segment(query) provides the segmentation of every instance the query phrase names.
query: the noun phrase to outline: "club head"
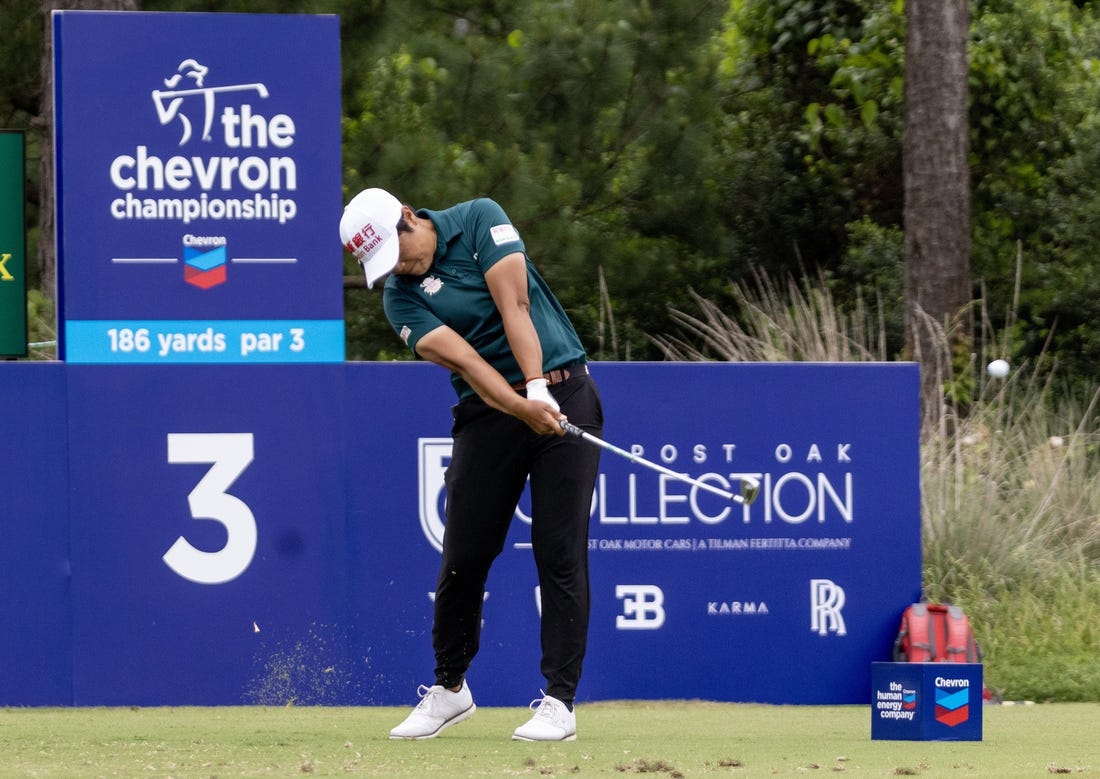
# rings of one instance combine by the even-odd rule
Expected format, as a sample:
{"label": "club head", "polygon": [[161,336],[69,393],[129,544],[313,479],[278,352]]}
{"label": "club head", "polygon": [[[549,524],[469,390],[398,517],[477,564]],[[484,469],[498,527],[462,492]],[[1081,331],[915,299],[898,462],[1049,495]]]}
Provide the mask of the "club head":
{"label": "club head", "polygon": [[740,481],[740,494],[742,505],[751,505],[758,497],[760,489],[759,483],[754,480],[743,477]]}

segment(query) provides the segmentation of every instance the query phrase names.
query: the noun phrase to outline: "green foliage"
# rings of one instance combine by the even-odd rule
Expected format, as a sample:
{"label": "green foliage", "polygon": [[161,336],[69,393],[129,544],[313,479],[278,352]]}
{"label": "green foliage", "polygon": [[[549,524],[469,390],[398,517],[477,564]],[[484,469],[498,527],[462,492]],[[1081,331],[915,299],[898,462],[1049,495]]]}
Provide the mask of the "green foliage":
{"label": "green foliage", "polygon": [[801,0],[745,0],[733,4],[724,41],[735,61],[725,61],[728,124],[724,138],[733,167],[728,184],[729,202],[740,242],[773,273],[839,269],[846,247],[844,226],[866,217],[886,225],[900,224],[901,193],[900,158],[902,43],[899,3],[805,2]]}
{"label": "green foliage", "polygon": [[[901,234],[901,146],[905,17],[901,0],[865,0],[847,3],[812,3],[795,0],[739,0],[733,4],[721,39],[727,53],[720,72],[729,79],[724,138],[733,176],[728,189],[735,240],[773,273],[823,269],[838,293],[855,288],[874,289],[888,301],[895,301],[902,271],[892,280],[880,272],[890,265],[865,264],[873,225]],[[972,205],[972,266],[994,326],[1011,330],[1010,357],[1033,358],[1045,348],[1057,352],[1070,375],[1087,385],[1095,379],[1100,347],[1093,324],[1100,319],[1095,244],[1097,124],[1100,25],[1093,11],[1064,1],[1038,3],[1027,0],[984,0],[971,4],[970,60]],[[1022,248],[1022,295],[1016,300],[1015,263]],[[898,344],[892,327],[889,344]]]}
{"label": "green foliage", "polygon": [[28,358],[36,360],[49,360],[56,359],[57,350],[56,345],[57,335],[54,326],[56,320],[53,301],[38,289],[29,289],[27,293],[27,309],[28,343],[43,345],[33,347],[28,350]]}
{"label": "green foliage", "polygon": [[830,289],[834,297],[841,300],[858,300],[865,296],[875,296],[874,310],[879,318],[878,325],[879,353],[883,359],[889,359],[902,352],[904,341],[904,233],[899,227],[879,224],[869,217],[865,216],[847,226],[847,241],[845,257],[839,268],[827,277]]}
{"label": "green foliage", "polygon": [[[903,0],[745,0],[686,2],[479,0],[453,7],[430,3],[332,0],[144,0],[144,10],[336,13],[340,16],[344,111],[343,146],[345,197],[370,184],[388,187],[414,206],[440,207],[483,194],[499,200],[522,230],[530,251],[569,310],[594,358],[647,359],[661,354],[650,337],[675,331],[671,310],[690,310],[695,292],[716,303],[733,303],[731,286],[750,281],[758,270],[777,277],[821,274],[838,300],[875,300],[884,323],[887,355],[900,350],[903,96],[905,22]],[[1054,0],[979,0],[970,4],[970,154],[972,177],[972,268],[992,325],[1009,335],[1005,355],[1018,361],[1052,351],[1080,385],[1094,382],[1100,353],[1100,284],[1095,255],[1100,127],[1100,22],[1093,4]],[[31,128],[39,98],[42,4],[13,0],[0,9],[6,44],[0,56],[0,116],[8,126]],[[383,319],[377,294],[347,290],[348,356],[355,359],[405,357]],[[37,132],[28,134],[33,199]],[[345,273],[357,278],[359,270],[347,257]]]}
{"label": "green foliage", "polygon": [[1070,559],[1059,565],[1037,565],[1018,572],[1010,582],[1003,572],[968,555],[965,560],[942,560],[952,567],[951,576],[958,582],[951,588],[930,588],[928,597],[961,605],[968,612],[984,654],[984,675],[987,684],[1001,691],[1006,700],[1063,701],[1093,701],[1100,690],[1100,667],[1095,660],[1100,647],[1100,578],[1095,567]]}
{"label": "green foliage", "polygon": [[[455,14],[423,10],[387,14],[418,30],[397,49],[382,49],[348,96],[345,126],[346,196],[367,185],[385,186],[411,205],[438,208],[476,196],[490,196],[501,202],[524,235],[528,249],[572,315],[594,358],[645,357],[651,347],[645,333],[668,322],[668,301],[684,295],[684,277],[715,291],[727,275],[727,238],[720,221],[722,160],[713,142],[713,130],[721,121],[715,102],[699,97],[710,92],[718,57],[708,41],[717,21],[712,5],[580,2],[565,4],[499,4]],[[356,343],[358,331],[382,334],[375,315],[360,309],[377,307],[377,301],[351,293],[349,302],[349,354],[370,355],[375,346]],[[599,273],[606,268],[620,352],[609,353],[600,329]]]}
{"label": "green foliage", "polygon": [[1085,172],[1085,166],[1095,163],[1098,92],[1098,26],[1092,11],[1079,12],[1068,3],[982,2],[972,22],[971,67],[971,139],[974,175],[973,246],[975,272],[984,280],[992,310],[1005,311],[1013,293],[1013,264],[1021,241],[1024,259],[1017,339],[1013,346],[1020,358],[1031,357],[1053,347],[1072,373],[1084,379],[1095,378],[1100,345],[1088,331],[1100,317],[1092,214],[1098,198],[1095,174]]}
{"label": "green foliage", "polygon": [[673,311],[682,336],[654,336],[654,341],[669,360],[710,360],[749,362],[802,361],[819,362],[885,361],[885,339],[875,331],[882,318],[875,310],[866,308],[858,290],[847,310],[842,310],[824,279],[803,279],[799,284],[790,276],[784,285],[763,274],[756,274],[753,281],[735,285],[733,293],[737,316],[728,315],[719,305],[694,293],[694,307],[702,312],[698,315],[678,310]]}
{"label": "green foliage", "polygon": [[0,73],[3,77],[0,81],[0,127],[11,128],[24,128],[28,126],[31,118],[37,111],[40,91],[39,76],[40,63],[38,58],[26,56],[28,52],[37,52],[41,46],[41,34],[40,19],[41,3],[37,0],[8,0],[0,6],[0,30],[3,30],[4,45],[0,47]]}
{"label": "green foliage", "polygon": [[949,591],[963,584],[956,577],[979,571],[992,577],[991,586],[1027,580],[1040,571],[1056,570],[1062,562],[1083,561],[1100,571],[1100,535],[1095,524],[1100,515],[1100,485],[1094,477],[1100,464],[1100,417],[1096,414],[1100,391],[1084,404],[1053,396],[1050,369],[1039,367],[1027,375],[1022,367],[1006,381],[983,377],[979,394],[967,418],[950,418],[934,435],[929,431],[922,453],[926,555],[930,587]]}
{"label": "green foliage", "polygon": [[1093,115],[1078,128],[1075,152],[1050,165],[1048,187],[1035,207],[1042,219],[1040,230],[1042,239],[1030,244],[1034,262],[1030,264],[1022,305],[1027,313],[1029,327],[1021,331],[1020,340],[1024,354],[1033,354],[1044,348],[1054,351],[1070,373],[1096,382],[1100,360],[1100,334],[1095,326],[1100,320],[1100,276],[1096,250],[1100,237],[1096,216],[1100,203],[1096,172],[1100,163],[1100,117]]}

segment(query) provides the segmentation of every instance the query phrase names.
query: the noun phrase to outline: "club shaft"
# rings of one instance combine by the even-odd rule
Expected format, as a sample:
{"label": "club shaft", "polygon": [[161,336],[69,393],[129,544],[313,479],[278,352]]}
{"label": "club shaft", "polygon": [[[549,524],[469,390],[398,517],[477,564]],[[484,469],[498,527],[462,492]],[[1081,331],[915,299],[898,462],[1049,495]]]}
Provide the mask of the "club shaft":
{"label": "club shaft", "polygon": [[744,502],[743,496],[735,494],[682,473],[674,471],[623,449],[590,433],[564,420],[561,425],[566,431],[598,446],[625,458],[630,461],[694,486],[733,501],[740,503]]}

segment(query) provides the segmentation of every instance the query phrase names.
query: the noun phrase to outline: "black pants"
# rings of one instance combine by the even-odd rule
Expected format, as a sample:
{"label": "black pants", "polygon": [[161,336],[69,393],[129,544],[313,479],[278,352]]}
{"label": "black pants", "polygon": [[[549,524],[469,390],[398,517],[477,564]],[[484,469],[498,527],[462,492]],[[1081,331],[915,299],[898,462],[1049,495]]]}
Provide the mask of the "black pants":
{"label": "black pants", "polygon": [[[446,528],[434,609],[433,644],[436,660],[436,683],[450,688],[459,684],[479,648],[483,595],[491,564],[503,549],[509,525],[529,475],[531,486],[532,512],[532,546],[541,592],[541,670],[547,681],[546,694],[565,701],[573,701],[586,649],[589,617],[588,528],[600,449],[574,436],[537,435],[521,420],[493,409],[477,397],[461,401],[454,410],[452,459],[444,477],[447,493]],[[569,421],[595,434],[602,433],[603,415],[597,387],[589,376],[577,376],[550,388]]]}

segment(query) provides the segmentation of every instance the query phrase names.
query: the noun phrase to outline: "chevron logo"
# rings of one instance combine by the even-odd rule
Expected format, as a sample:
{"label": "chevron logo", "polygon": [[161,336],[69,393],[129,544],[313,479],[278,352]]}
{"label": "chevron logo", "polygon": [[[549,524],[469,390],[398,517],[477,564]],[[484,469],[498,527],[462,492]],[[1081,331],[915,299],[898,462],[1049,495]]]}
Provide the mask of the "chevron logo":
{"label": "chevron logo", "polygon": [[191,246],[184,244],[184,260],[185,282],[206,290],[223,283],[227,280],[226,245],[222,245],[211,248]]}
{"label": "chevron logo", "polygon": [[902,706],[903,710],[915,710],[917,706],[917,694],[915,690],[903,689],[902,694]]}
{"label": "chevron logo", "polygon": [[940,723],[949,727],[954,727],[963,723],[969,719],[969,688],[955,689],[944,689],[937,686],[935,690],[935,720]]}

